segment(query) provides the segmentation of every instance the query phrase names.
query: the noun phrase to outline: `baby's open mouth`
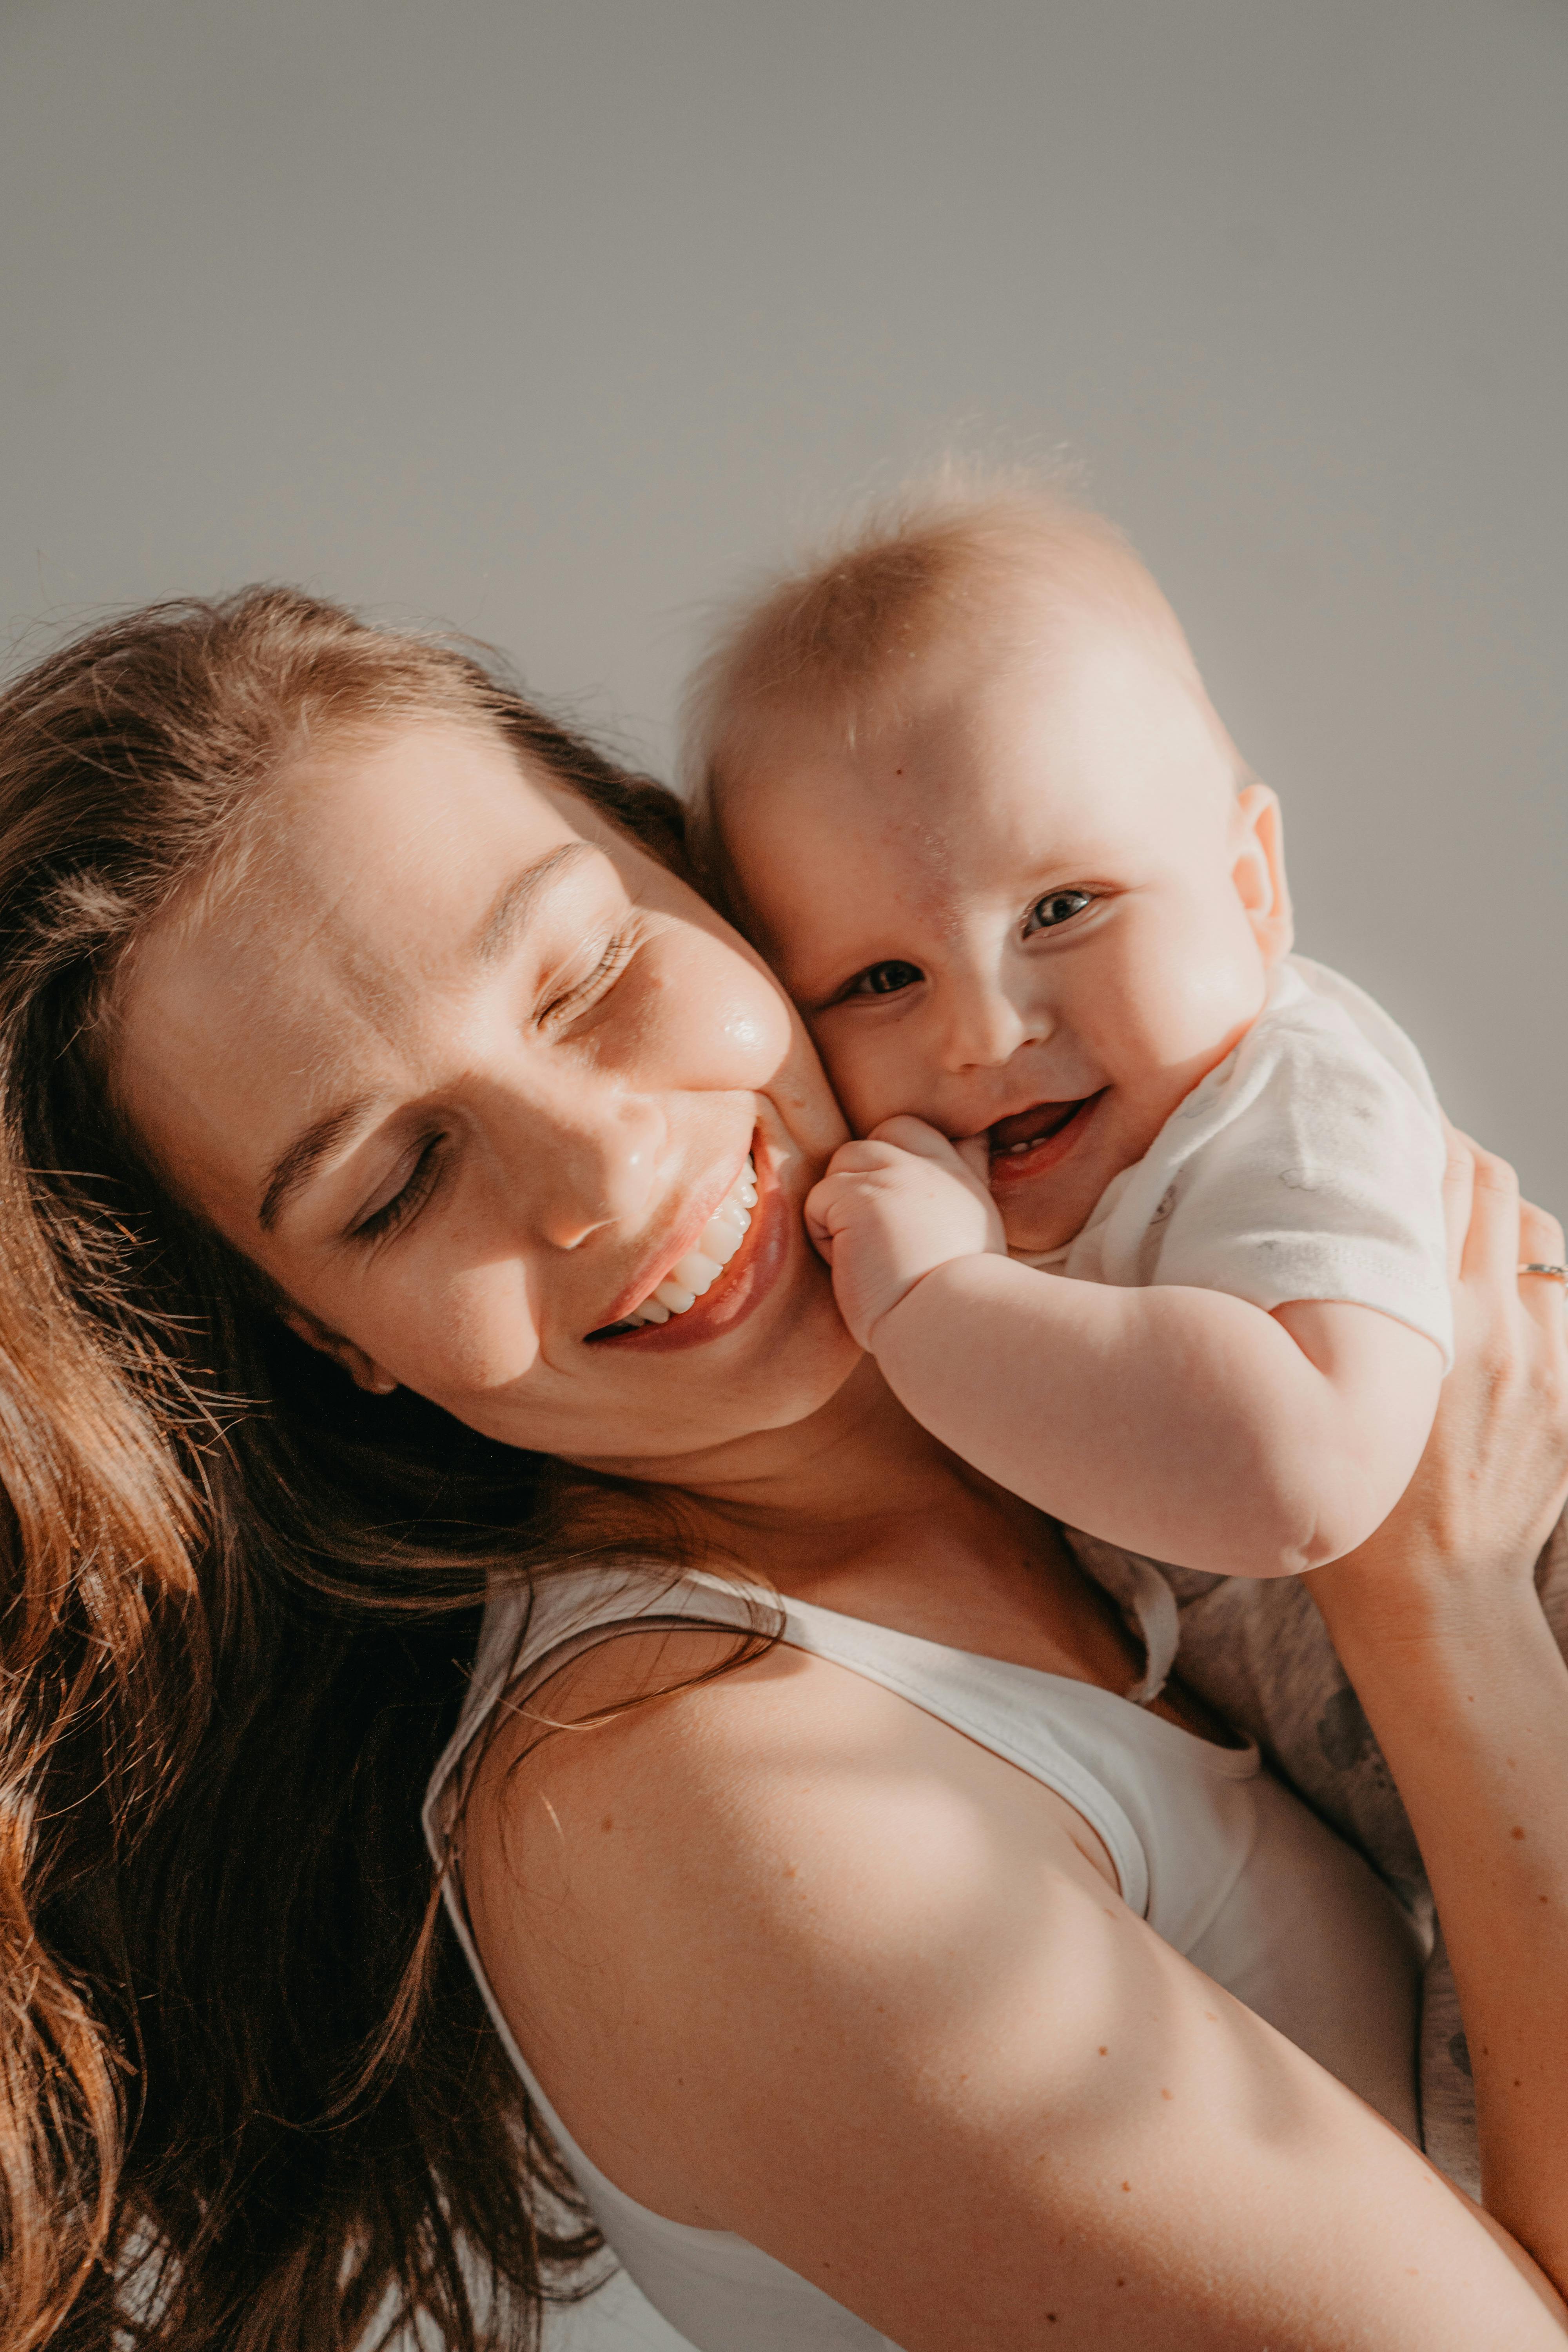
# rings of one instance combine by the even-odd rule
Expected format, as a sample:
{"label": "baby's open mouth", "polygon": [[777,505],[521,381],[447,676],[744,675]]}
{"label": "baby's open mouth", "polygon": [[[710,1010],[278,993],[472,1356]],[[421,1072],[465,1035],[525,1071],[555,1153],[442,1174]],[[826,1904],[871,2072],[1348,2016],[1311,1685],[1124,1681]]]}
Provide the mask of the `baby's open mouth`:
{"label": "baby's open mouth", "polygon": [[651,1324],[662,1324],[689,1311],[709,1291],[738,1253],[749,1229],[758,1196],[753,1158],[748,1154],[733,1186],[709,1220],[693,1248],[679,1258],[647,1297],[614,1323],[588,1335],[592,1339],[626,1332]]}
{"label": "baby's open mouth", "polygon": [[1043,1102],[994,1124],[987,1131],[992,1160],[1024,1157],[1041,1143],[1058,1136],[1099,1098],[1098,1095],[1064,1102]]}

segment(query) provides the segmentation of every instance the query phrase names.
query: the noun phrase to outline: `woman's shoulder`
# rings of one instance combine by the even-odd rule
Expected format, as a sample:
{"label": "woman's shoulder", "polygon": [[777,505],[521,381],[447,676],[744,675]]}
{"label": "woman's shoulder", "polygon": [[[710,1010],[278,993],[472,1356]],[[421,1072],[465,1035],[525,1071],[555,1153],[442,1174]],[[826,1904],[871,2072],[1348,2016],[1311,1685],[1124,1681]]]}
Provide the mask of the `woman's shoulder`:
{"label": "woman's shoulder", "polygon": [[742,1625],[667,1622],[628,1627],[601,1638],[542,1683],[501,1700],[502,1728],[490,1741],[474,1776],[464,1848],[472,1856],[488,1836],[543,1803],[595,1818],[636,1819],[651,1838],[671,1819],[713,1819],[732,1844],[817,1807],[835,1808],[848,1783],[864,1807],[873,1790],[881,1803],[947,1802],[940,1792],[962,1788],[967,1803],[1022,1809],[1034,1824],[1041,1800],[1070,1823],[1079,1819],[1061,1798],[997,1753],[855,1665],[780,1638],[760,1645]]}
{"label": "woman's shoulder", "polygon": [[[1486,2341],[1487,2315],[1506,2308],[1519,2344],[1559,2340],[1501,2258],[1445,2198],[1415,2149],[1162,1941],[1116,1897],[1025,1773],[866,1676],[784,1644],[722,1672],[727,1635],[684,1629],[629,1634],[577,1660],[494,1739],[472,1791],[463,1866],[475,1934],[494,1992],[550,2102],[592,2162],[629,2198],[677,2221],[735,2232],[813,2281],[899,2344],[958,2352],[1034,2339],[1045,2311],[1109,2352],[1276,2340],[1303,2351]],[[1336,2242],[1342,2307],[1325,2315],[1321,2294],[1324,2231]],[[538,1736],[541,1716],[574,1727]]]}
{"label": "woman's shoulder", "polygon": [[[1024,1867],[1035,1881],[1036,1929],[1045,1926],[1055,1879],[1120,1910],[1112,1887],[1073,1837],[1081,1825],[1063,1799],[893,1691],[835,1662],[781,1643],[736,1665],[731,1632],[687,1626],[626,1633],[578,1657],[504,1719],[473,1777],[462,1839],[465,1895],[485,1970],[537,2076],[574,2137],[627,2193],[677,2219],[731,2227],[702,2192],[726,2116],[745,2111],[743,2083],[789,2069],[779,2038],[830,2044],[858,2027],[868,1994],[892,2004],[916,1998],[905,1962],[945,1941],[965,1951],[992,1890],[1016,1901]],[[701,2068],[700,2094],[676,2092],[689,2065]],[[701,2145],[683,2148],[683,2124],[698,2116]],[[643,2117],[646,2142],[627,2147],[630,2116]],[[936,2001],[911,2037],[939,2028]]]}
{"label": "woman's shoulder", "polygon": [[[584,1900],[613,1904],[625,1888],[616,1834],[690,1871],[721,1859],[723,1869],[790,1867],[784,1846],[816,1822],[856,1845],[889,1814],[920,1814],[922,1854],[930,1856],[942,1817],[960,1816],[968,1839],[980,1815],[1022,1811],[1037,1837],[1042,1816],[1060,1815],[1065,1837],[1078,1819],[1064,1801],[997,1755],[868,1675],[830,1658],[777,1641],[756,1655],[737,1654],[737,1628],[664,1624],[605,1638],[520,1700],[503,1702],[502,1723],[474,1775],[464,1832],[465,1869],[470,1875],[544,1811],[559,1825],[549,1870]],[[542,1884],[542,1856],[512,1889],[517,1900],[530,1901]]]}

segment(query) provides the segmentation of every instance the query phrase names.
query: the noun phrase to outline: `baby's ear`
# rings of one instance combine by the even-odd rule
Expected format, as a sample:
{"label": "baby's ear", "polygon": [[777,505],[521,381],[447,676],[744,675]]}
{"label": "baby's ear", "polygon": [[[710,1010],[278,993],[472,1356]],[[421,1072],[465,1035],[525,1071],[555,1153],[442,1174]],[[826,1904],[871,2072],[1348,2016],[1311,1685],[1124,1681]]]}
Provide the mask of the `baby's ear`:
{"label": "baby's ear", "polygon": [[1269,787],[1255,781],[1242,786],[1234,803],[1232,877],[1266,964],[1271,967],[1289,954],[1293,943],[1293,918],[1284,861],[1281,816],[1278,797]]}

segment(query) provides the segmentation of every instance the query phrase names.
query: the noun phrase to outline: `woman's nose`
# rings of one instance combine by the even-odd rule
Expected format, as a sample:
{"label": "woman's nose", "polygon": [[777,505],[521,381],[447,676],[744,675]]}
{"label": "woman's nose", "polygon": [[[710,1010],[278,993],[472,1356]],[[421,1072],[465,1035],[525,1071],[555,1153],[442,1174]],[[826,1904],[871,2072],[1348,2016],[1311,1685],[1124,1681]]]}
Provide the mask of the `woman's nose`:
{"label": "woman's nose", "polygon": [[571,1251],[606,1226],[640,1227],[656,1195],[664,1139],[663,1124],[650,1104],[624,1105],[602,1117],[583,1121],[562,1137],[556,1163],[542,1190],[540,1224],[541,1236],[555,1248]]}
{"label": "woman's nose", "polygon": [[584,1083],[552,1108],[553,1116],[524,1121],[527,1132],[511,1137],[503,1131],[496,1137],[506,1187],[516,1207],[523,1207],[535,1238],[559,1250],[573,1251],[607,1225],[640,1226],[656,1200],[668,1143],[667,1125],[657,1104]]}

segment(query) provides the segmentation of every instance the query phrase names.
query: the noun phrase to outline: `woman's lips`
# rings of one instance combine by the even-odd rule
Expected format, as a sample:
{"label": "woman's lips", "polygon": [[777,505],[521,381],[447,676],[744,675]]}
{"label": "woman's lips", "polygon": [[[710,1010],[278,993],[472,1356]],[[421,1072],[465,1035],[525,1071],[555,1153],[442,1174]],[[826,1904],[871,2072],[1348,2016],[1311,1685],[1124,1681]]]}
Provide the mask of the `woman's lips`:
{"label": "woman's lips", "polygon": [[757,1204],[741,1245],[709,1290],[682,1313],[671,1316],[668,1322],[588,1335],[594,1346],[665,1353],[703,1344],[738,1324],[763,1300],[784,1265],[798,1221],[759,1135],[753,1138],[752,1154],[756,1171]]}
{"label": "woman's lips", "polygon": [[1043,1102],[995,1124],[987,1131],[990,1146],[989,1178],[993,1190],[1032,1179],[1054,1170],[1079,1146],[1107,1091],[1103,1088],[1091,1096],[1070,1102]]}

